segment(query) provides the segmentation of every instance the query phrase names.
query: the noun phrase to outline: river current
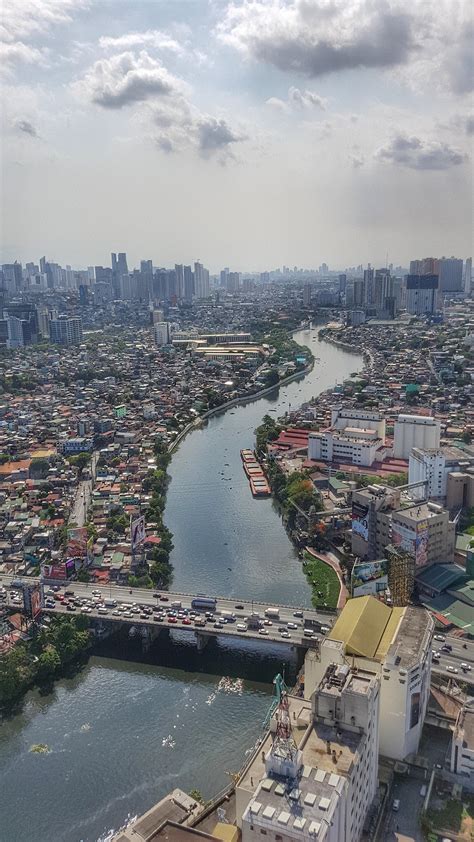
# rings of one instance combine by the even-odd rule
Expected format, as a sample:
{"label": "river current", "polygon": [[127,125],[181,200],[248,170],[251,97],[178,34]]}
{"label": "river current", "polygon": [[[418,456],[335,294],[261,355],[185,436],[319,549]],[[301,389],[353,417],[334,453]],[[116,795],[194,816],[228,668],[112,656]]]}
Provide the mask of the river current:
{"label": "river current", "polygon": [[[18,842],[29,837],[39,842],[96,842],[131,816],[142,813],[172,788],[199,789],[208,798],[230,783],[228,773],[238,769],[258,737],[271,700],[271,677],[284,668],[290,678],[295,665],[289,662],[286,649],[275,645],[270,655],[263,644],[213,644],[200,656],[186,637],[178,632],[175,644],[155,644],[143,655],[138,644],[127,644],[121,652],[107,641],[78,676],[58,682],[50,694],[29,693],[20,713],[0,726],[0,842]],[[362,368],[362,358],[317,339],[315,330],[297,333],[296,340],[311,347],[317,361],[310,375],[278,389],[270,396],[215,416],[185,439],[173,456],[165,519],[174,536],[174,589],[309,606],[311,596],[297,556],[287,537],[277,509],[271,499],[254,500],[241,465],[240,450],[254,445],[254,431],[266,412],[278,416],[348,377]],[[48,745],[48,754],[34,754],[30,748],[39,742]]]}

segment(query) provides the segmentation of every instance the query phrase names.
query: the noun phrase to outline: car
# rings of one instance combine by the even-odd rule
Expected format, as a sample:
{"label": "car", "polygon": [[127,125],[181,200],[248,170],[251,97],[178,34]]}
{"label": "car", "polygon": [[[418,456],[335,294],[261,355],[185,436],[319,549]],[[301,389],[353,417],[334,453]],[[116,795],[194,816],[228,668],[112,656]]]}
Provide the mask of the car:
{"label": "car", "polygon": [[182,620],[182,624],[185,625],[191,625],[192,623],[191,619],[188,617],[184,617]]}
{"label": "car", "polygon": [[279,626],[278,629],[279,632],[281,633],[285,631],[287,631],[287,630],[286,626]]}
{"label": "car", "polygon": [[242,632],[246,632],[248,627],[247,626],[245,623],[238,623],[236,627],[237,631]]}
{"label": "car", "polygon": [[148,614],[144,612],[143,611],[140,615],[140,618],[146,620],[148,619]]}
{"label": "car", "polygon": [[53,591],[57,593],[58,592],[60,588],[59,585],[54,585],[53,587]]}
{"label": "car", "polygon": [[98,597],[102,596],[101,595],[101,591],[97,590],[92,590],[92,595]]}
{"label": "car", "polygon": [[217,621],[213,623],[214,627],[214,628],[218,629],[222,629],[224,628],[224,624],[219,621]]}
{"label": "car", "polygon": [[394,812],[398,812],[400,807],[400,800],[395,798],[392,804],[392,811]]}
{"label": "car", "polygon": [[315,632],[311,629],[304,629],[303,635],[308,638],[313,637],[314,633]]}
{"label": "car", "polygon": [[287,624],[287,628],[289,629],[296,630],[298,627],[297,623],[289,622]]}
{"label": "car", "polygon": [[270,620],[266,618],[263,622],[265,626],[272,626],[273,624],[274,623]]}
{"label": "car", "polygon": [[289,638],[291,637],[290,633],[286,630],[280,631],[281,637],[285,638]]}
{"label": "car", "polygon": [[244,606],[241,604],[236,604],[235,607],[236,610],[244,610]]}
{"label": "car", "polygon": [[330,627],[326,625],[321,625],[320,630],[321,633],[324,634],[328,634],[330,631]]}
{"label": "car", "polygon": [[264,636],[268,636],[269,634],[268,630],[265,628],[260,628],[258,634]]}
{"label": "car", "polygon": [[177,624],[178,621],[176,617],[171,615],[172,616],[168,616],[168,623],[171,624]]}
{"label": "car", "polygon": [[447,665],[445,669],[451,673],[455,673],[456,674],[458,673],[458,669],[451,665]]}
{"label": "car", "polygon": [[76,606],[70,603],[67,606],[67,610],[70,611],[76,611]]}
{"label": "car", "polygon": [[91,613],[92,609],[88,606],[82,606],[81,611],[82,613],[86,613],[87,614]]}
{"label": "car", "polygon": [[169,600],[168,596],[162,595],[159,597],[160,601],[164,602],[168,602]]}
{"label": "car", "polygon": [[65,590],[64,592],[64,596],[74,596],[74,591],[72,590]]}
{"label": "car", "polygon": [[153,598],[159,599],[161,598],[159,593],[154,593],[152,594]]}
{"label": "car", "polygon": [[122,616],[128,618],[132,618],[133,616],[131,612],[127,610],[123,612]]}
{"label": "car", "polygon": [[441,651],[447,653],[451,652],[452,650],[452,646],[448,644],[443,644],[445,645],[441,646]]}
{"label": "car", "polygon": [[295,618],[303,618],[304,615],[303,612],[304,611],[298,610],[292,613]]}
{"label": "car", "polygon": [[437,634],[435,634],[434,637],[435,640],[439,641],[444,643],[446,639],[443,635]]}
{"label": "car", "polygon": [[471,671],[471,665],[468,664],[464,662],[461,662],[460,667],[461,665],[461,668],[464,672]]}

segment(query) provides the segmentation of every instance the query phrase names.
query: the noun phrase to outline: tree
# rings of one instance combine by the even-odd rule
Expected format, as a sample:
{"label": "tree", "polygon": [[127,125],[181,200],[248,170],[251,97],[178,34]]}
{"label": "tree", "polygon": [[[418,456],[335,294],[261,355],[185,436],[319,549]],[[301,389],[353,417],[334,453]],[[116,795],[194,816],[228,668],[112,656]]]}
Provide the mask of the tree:
{"label": "tree", "polygon": [[169,555],[168,551],[164,549],[160,546],[161,547],[155,547],[150,551],[149,557],[152,562],[168,564],[169,560]]}
{"label": "tree", "polygon": [[78,571],[77,577],[77,581],[84,583],[86,583],[90,582],[91,578],[90,574],[86,569],[82,568]]}
{"label": "tree", "polygon": [[172,578],[172,569],[170,565],[162,562],[155,562],[150,569],[150,575],[153,582],[156,586],[160,584],[164,587],[168,587]]}
{"label": "tree", "polygon": [[279,382],[279,376],[277,368],[272,368],[265,374],[264,381],[265,387],[269,388],[275,385]]}
{"label": "tree", "polygon": [[36,664],[36,675],[39,681],[42,682],[52,678],[59,669],[61,665],[61,659],[57,651],[53,645],[48,645],[40,655]]}

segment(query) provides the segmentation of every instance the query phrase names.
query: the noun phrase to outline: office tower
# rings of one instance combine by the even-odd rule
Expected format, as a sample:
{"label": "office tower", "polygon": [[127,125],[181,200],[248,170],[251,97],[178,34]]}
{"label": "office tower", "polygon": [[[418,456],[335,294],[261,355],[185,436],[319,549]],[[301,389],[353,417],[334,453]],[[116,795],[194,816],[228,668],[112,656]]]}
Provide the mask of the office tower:
{"label": "office tower", "polygon": [[[364,271],[363,280],[363,301],[354,301],[355,306],[364,304],[370,307],[375,305],[375,271],[370,267]],[[358,284],[362,282],[358,280],[353,282]]]}
{"label": "office tower", "polygon": [[268,284],[270,281],[270,276],[269,272],[264,272],[260,273],[260,283],[264,284]]}
{"label": "office tower", "polygon": [[118,253],[118,258],[116,253],[111,253],[112,269],[112,281],[114,292],[114,297],[118,299],[126,297],[123,294],[123,287],[122,278],[129,275],[126,254],[127,253]]}
{"label": "office tower", "polygon": [[50,340],[54,343],[69,346],[67,345],[80,344],[83,337],[82,326],[82,318],[70,318],[66,315],[61,315],[54,319],[50,320],[49,326],[50,334]]}
{"label": "office tower", "polygon": [[182,300],[184,297],[184,271],[183,264],[175,264],[176,286],[176,295],[179,300]]}
{"label": "office tower", "polygon": [[452,292],[461,291],[463,288],[462,279],[463,281],[463,263],[462,259],[457,259],[453,257],[449,258],[444,258],[444,257],[439,260],[439,288],[441,292]]}
{"label": "office tower", "polygon": [[229,268],[227,267],[220,271],[220,286],[226,289],[227,289],[227,281],[229,273]]}
{"label": "office tower", "polygon": [[367,296],[366,295],[366,282],[361,280],[355,279],[353,285],[353,302],[354,306],[359,307],[363,305],[368,302],[364,300]]}
{"label": "office tower", "polygon": [[191,303],[193,298],[194,292],[194,275],[192,271],[191,266],[185,265],[183,270],[184,274],[184,298],[186,302]]}
{"label": "office tower", "polygon": [[88,266],[87,269],[87,274],[88,284],[90,285],[94,283],[95,279],[95,274],[94,267],[92,266]]}
{"label": "office tower", "polygon": [[140,301],[148,301],[152,295],[153,289],[153,267],[152,260],[142,260],[140,263],[139,297]]}
{"label": "office tower", "polygon": [[200,262],[195,262],[194,267],[195,291],[195,295],[197,299],[209,298],[209,273]]}
{"label": "office tower", "polygon": [[464,276],[464,292],[467,297],[470,297],[471,293],[472,277],[472,258],[470,257],[465,261]]}
{"label": "office tower", "polygon": [[240,286],[240,273],[236,272],[228,272],[227,277],[227,291],[231,293],[239,290]]}
{"label": "office tower", "polygon": [[437,296],[439,281],[438,276],[433,274],[423,275],[417,275],[409,274],[406,279],[407,297],[407,312],[413,315],[428,315],[436,312]]}
{"label": "office tower", "polygon": [[409,271],[411,275],[439,274],[439,262],[438,258],[428,257],[423,259],[410,261]]}
{"label": "office tower", "polygon": [[175,270],[169,270],[167,273],[167,300],[175,302],[177,298],[177,281],[176,274]]}
{"label": "office tower", "polygon": [[49,339],[49,316],[47,308],[43,307],[37,307],[37,316],[39,337]]}
{"label": "office tower", "polygon": [[347,275],[345,274],[339,274],[339,293],[344,296],[346,289],[347,279]]}
{"label": "office tower", "polygon": [[23,285],[23,277],[22,264],[16,261],[12,264],[2,264],[3,282],[3,286],[10,294],[14,294],[22,289]]}
{"label": "office tower", "polygon": [[303,288],[303,306],[307,307],[311,307],[312,288],[310,283],[306,283]]}
{"label": "office tower", "polygon": [[22,325],[22,330],[23,346],[38,342],[38,322],[36,305],[28,303],[22,303],[20,304],[9,304],[4,311],[4,316],[8,316],[20,320]]}
{"label": "office tower", "polygon": [[12,349],[24,346],[23,321],[15,316],[4,313],[6,325],[7,338],[6,343],[7,348]]}
{"label": "office tower", "polygon": [[[311,697],[331,663],[345,664],[349,671],[364,669],[374,672],[380,679],[379,719],[378,723],[380,755],[403,761],[408,755],[417,753],[429,699],[431,670],[431,643],[434,626],[433,619],[425,609],[413,606],[391,608],[372,596],[362,596],[348,600],[327,637],[322,641],[319,653],[310,649],[305,658],[305,697]],[[352,841],[352,836],[341,837],[346,842]]]}
{"label": "office tower", "polygon": [[157,346],[168,345],[170,340],[169,324],[165,321],[166,322],[159,322],[155,323],[154,327],[154,331],[155,343]]}

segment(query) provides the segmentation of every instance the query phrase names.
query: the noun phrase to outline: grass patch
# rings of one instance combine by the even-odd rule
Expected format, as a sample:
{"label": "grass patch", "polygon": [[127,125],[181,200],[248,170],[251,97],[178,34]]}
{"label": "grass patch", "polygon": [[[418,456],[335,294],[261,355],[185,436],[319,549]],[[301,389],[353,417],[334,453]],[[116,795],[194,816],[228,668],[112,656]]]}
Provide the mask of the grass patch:
{"label": "grass patch", "polygon": [[312,588],[312,603],[315,608],[323,608],[336,609],[340,591],[340,583],[337,575],[333,568],[320,559],[314,558],[311,554],[304,552],[304,571]]}
{"label": "grass patch", "polygon": [[427,818],[432,828],[436,828],[452,830],[457,833],[462,833],[467,822],[468,824],[474,815],[474,797],[469,797],[460,801],[452,799],[448,800],[443,808],[439,810],[429,809],[427,812]]}

